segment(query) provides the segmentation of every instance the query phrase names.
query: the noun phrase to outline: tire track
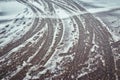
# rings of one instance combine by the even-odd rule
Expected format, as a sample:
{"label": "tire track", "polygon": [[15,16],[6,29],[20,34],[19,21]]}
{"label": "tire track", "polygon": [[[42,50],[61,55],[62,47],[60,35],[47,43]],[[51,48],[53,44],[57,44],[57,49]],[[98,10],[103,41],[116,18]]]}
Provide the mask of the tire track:
{"label": "tire track", "polygon": [[[120,59],[116,60],[115,51],[116,49],[116,53],[119,53],[119,40],[118,42],[114,42],[110,33],[107,29],[106,26],[91,14],[84,9],[80,4],[79,0],[78,1],[74,0],[40,0],[29,1],[25,0],[20,0],[22,1],[16,0],[20,3],[25,5],[32,10],[34,15],[33,20],[31,27],[28,32],[15,42],[11,43],[4,47],[2,51],[0,51],[0,79],[11,80],[44,80],[48,79],[49,80],[76,80],[74,79],[83,80],[117,80],[118,77],[119,79],[119,60]],[[64,13],[68,15],[70,17],[60,17],[65,14]],[[63,14],[59,14],[60,10],[62,12],[63,10]],[[72,14],[77,13],[77,16]],[[13,50],[16,49],[15,51]]]}

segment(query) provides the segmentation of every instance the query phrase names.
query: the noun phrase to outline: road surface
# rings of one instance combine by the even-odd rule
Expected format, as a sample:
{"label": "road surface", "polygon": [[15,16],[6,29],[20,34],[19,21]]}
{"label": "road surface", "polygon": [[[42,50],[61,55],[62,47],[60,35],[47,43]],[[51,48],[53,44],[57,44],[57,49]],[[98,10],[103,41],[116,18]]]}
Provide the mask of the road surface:
{"label": "road surface", "polygon": [[[33,16],[31,21],[27,27],[30,27],[26,33],[18,38],[20,39],[14,40],[14,39],[0,48],[0,79],[3,80],[120,80],[120,42],[115,42],[112,37],[112,36],[107,27],[102,21],[94,16],[90,13],[85,10],[77,0],[34,0],[36,1],[30,0],[16,0],[20,3],[26,6],[32,10]],[[17,18],[13,20],[13,24],[17,24],[16,21],[19,22],[22,20]],[[1,32],[0,35],[6,34],[11,31],[14,27],[7,32]],[[6,38],[13,35],[9,35],[1,37],[1,39],[3,38],[8,39]],[[16,31],[12,33],[16,34]],[[24,27],[23,30],[24,32]]]}

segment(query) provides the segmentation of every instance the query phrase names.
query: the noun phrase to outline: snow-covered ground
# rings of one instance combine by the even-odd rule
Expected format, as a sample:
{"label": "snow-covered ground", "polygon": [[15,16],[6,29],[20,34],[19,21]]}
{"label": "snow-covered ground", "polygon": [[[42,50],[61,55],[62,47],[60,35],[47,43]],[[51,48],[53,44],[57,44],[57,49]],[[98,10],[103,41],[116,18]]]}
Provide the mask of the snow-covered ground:
{"label": "snow-covered ground", "polygon": [[106,11],[116,8],[120,8],[120,0],[79,0],[77,1],[81,1],[82,4],[89,12],[94,13],[105,11]]}
{"label": "snow-covered ground", "polygon": [[27,7],[25,6],[24,5],[19,3],[16,1],[0,1],[0,21],[6,20],[10,20],[16,18],[14,17],[20,13],[20,12],[25,11],[23,10]]}
{"label": "snow-covered ground", "polygon": [[82,6],[88,11],[93,14],[97,17],[98,17],[106,24],[112,35],[114,40],[117,41],[119,41],[120,39],[120,0],[79,0],[77,1],[81,1]]}
{"label": "snow-covered ground", "polygon": [[[112,66],[110,66],[111,62],[110,60],[114,61],[113,56],[114,52],[112,52],[111,45],[115,41],[120,41],[120,9],[119,0],[113,1],[115,0],[70,0],[71,4],[68,0],[17,0],[21,2],[17,2],[16,0],[5,0],[7,1],[2,0],[0,3],[0,72],[0,79],[7,80],[11,79],[12,80],[20,78],[20,80],[24,80],[37,79],[41,78],[45,80],[51,80],[56,77],[60,78],[62,80],[62,76],[65,77],[65,80],[71,80],[77,78],[81,78],[87,74],[92,73],[98,69],[102,67],[104,69],[106,65],[110,70]],[[108,71],[111,73],[113,71]],[[105,74],[101,72],[100,74]],[[92,15],[88,13],[92,13]],[[96,76],[98,76],[99,72]]]}
{"label": "snow-covered ground", "polygon": [[24,35],[30,28],[29,24],[30,26],[32,23],[31,24],[33,14],[31,13],[32,11],[24,5],[19,3],[19,2],[12,0],[14,1],[0,1],[0,39],[1,37],[0,42],[0,48],[5,46],[6,45],[10,42],[13,42],[19,39],[20,39],[20,37]]}

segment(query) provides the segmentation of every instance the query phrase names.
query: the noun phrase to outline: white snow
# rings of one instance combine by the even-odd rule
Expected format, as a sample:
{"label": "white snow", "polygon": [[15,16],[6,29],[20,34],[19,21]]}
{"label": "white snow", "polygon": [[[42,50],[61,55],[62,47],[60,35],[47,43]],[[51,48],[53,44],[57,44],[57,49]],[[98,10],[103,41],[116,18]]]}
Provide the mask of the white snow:
{"label": "white snow", "polygon": [[111,34],[114,41],[119,41],[120,40],[120,36],[118,35],[116,35],[116,33],[111,31],[105,23],[98,17],[96,17],[102,24]]}
{"label": "white snow", "polygon": [[88,11],[92,13],[96,13],[110,10],[115,8],[119,8],[120,6],[120,0],[79,0],[77,1],[82,1],[87,4],[90,4],[91,6],[95,6],[97,7],[92,7],[85,5],[81,3]]}
{"label": "white snow", "polygon": [[[3,23],[1,22],[0,27],[0,32],[5,31],[5,33],[1,34],[0,37],[1,38],[0,41],[0,46],[1,48],[8,44],[9,42],[13,42],[17,40],[26,33],[30,29],[33,22],[31,18],[34,15],[30,12],[33,12],[29,9],[25,7],[27,6],[21,4],[16,1],[9,1],[11,2],[7,1],[9,2],[0,2],[0,7],[1,5],[0,10],[5,14],[3,15],[0,14],[0,21],[2,21],[6,20],[5,21],[5,23]],[[8,22],[7,21],[7,20],[12,20]],[[15,6],[10,6],[13,5]],[[16,18],[16,22],[15,20]]]}
{"label": "white snow", "polygon": [[14,19],[17,14],[23,11],[26,7],[25,5],[21,4],[16,1],[6,1],[8,2],[1,1],[0,4],[0,12],[4,13],[4,15],[0,15],[0,20],[7,20]]}

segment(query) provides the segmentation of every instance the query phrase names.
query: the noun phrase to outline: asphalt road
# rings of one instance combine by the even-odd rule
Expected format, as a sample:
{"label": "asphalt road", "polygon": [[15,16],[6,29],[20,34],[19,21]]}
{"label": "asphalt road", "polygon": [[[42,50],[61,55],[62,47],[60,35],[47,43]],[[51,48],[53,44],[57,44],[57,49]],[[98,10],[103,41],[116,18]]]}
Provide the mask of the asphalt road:
{"label": "asphalt road", "polygon": [[[9,43],[4,47],[0,51],[0,79],[7,80],[120,80],[120,63],[119,65],[120,60],[119,56],[120,50],[120,44],[118,40],[118,42],[114,42],[110,33],[107,29],[105,25],[103,23],[90,13],[85,10],[80,4],[80,3],[74,0],[36,0],[32,2],[31,0],[30,1],[24,0],[16,0],[20,3],[25,5],[32,10],[34,15],[33,20],[31,27],[28,32],[19,39],[15,41]],[[60,9],[67,13],[68,17],[60,17],[64,14],[58,15],[56,9]],[[36,6],[35,4],[37,4],[42,7],[40,7]],[[60,58],[63,58],[59,61],[56,60]],[[16,52],[13,50],[17,48]],[[70,47],[69,44],[73,44]],[[72,56],[72,60],[70,57],[68,56]],[[51,68],[51,67],[55,65],[55,67]],[[43,9],[40,8],[43,7]],[[52,65],[47,65],[50,64]]]}

